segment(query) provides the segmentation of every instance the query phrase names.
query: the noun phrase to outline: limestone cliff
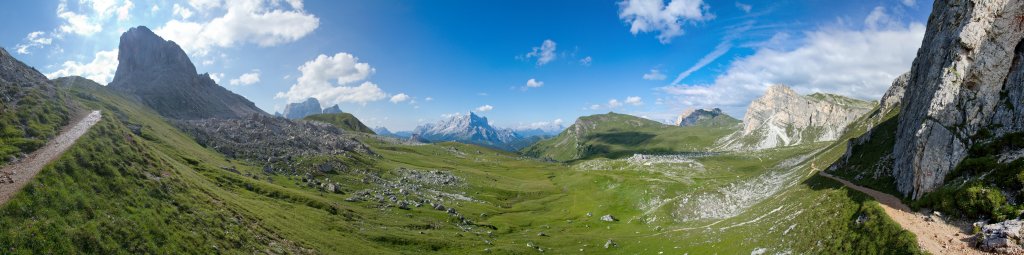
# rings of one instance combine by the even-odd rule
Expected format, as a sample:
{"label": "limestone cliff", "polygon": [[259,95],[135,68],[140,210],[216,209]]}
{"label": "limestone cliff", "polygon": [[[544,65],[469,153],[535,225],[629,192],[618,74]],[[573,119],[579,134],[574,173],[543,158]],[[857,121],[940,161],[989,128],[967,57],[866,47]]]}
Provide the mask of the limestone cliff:
{"label": "limestone cliff", "polygon": [[875,106],[873,103],[830,94],[817,93],[805,96],[800,95],[791,89],[783,85],[776,85],[769,88],[763,96],[752,102],[748,108],[743,120],[743,129],[721,141],[725,149],[738,150],[756,150],[815,142],[836,140],[849,124],[869,111]]}
{"label": "limestone cliff", "polygon": [[945,177],[964,157],[980,131],[985,130],[996,136],[1024,130],[1024,76],[1022,66],[1024,47],[1021,40],[1024,35],[1024,0],[950,0],[935,2],[922,45],[914,61],[898,119],[898,125],[893,153],[894,160],[893,171],[899,192],[917,198],[941,185]]}

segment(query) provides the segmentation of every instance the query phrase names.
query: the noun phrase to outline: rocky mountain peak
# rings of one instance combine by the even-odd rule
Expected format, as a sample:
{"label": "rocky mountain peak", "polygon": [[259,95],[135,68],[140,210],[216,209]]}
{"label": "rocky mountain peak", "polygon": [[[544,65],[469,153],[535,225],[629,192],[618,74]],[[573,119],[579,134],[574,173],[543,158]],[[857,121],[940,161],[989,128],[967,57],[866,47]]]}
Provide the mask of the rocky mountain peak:
{"label": "rocky mountain peak", "polygon": [[721,109],[717,108],[709,109],[689,109],[680,114],[677,119],[675,123],[678,126],[693,126],[705,121],[708,121],[713,119],[724,114]]}
{"label": "rocky mountain peak", "polygon": [[509,129],[496,128],[490,125],[487,118],[471,112],[467,114],[457,114],[432,124],[425,124],[417,127],[413,130],[412,134],[418,134],[420,138],[431,141],[455,141],[509,150],[519,149],[523,146],[519,144],[524,138],[518,136],[513,130]]}
{"label": "rocky mountain peak", "polygon": [[157,35],[145,26],[131,28],[120,36],[120,40],[118,56],[119,64],[114,77],[127,77],[128,73],[155,71],[195,74],[196,68],[182,49],[174,42],[165,40]]}
{"label": "rocky mountain peak", "polygon": [[734,134],[724,138],[721,142],[725,148],[742,150],[747,149],[764,149],[785,146],[789,146],[813,142],[832,141],[838,138],[849,124],[872,109],[875,105],[870,102],[829,94],[818,93],[805,96],[800,95],[785,85],[775,85],[768,88],[764,95],[751,102],[743,119],[743,129]]}
{"label": "rocky mountain peak", "polygon": [[186,53],[176,43],[163,39],[144,26],[128,29],[121,37],[118,56],[119,62],[113,81],[107,86],[113,89],[121,91],[133,97],[164,116],[174,119],[237,118],[255,114],[266,115],[250,101],[218,85],[207,74],[199,75]]}

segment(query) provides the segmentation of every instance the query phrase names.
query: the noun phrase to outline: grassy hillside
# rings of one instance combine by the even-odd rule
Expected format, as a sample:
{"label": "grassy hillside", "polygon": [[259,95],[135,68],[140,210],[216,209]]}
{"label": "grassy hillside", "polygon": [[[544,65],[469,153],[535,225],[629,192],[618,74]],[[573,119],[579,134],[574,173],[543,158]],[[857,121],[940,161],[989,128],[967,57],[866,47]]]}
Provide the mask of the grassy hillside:
{"label": "grassy hillside", "polygon": [[48,83],[43,83],[31,85],[25,84],[18,84],[0,79],[0,166],[24,153],[28,153],[40,147],[59,132],[61,128],[66,125],[76,112],[75,107],[68,98],[65,92]]}
{"label": "grassy hillside", "polygon": [[319,121],[333,125],[344,130],[373,134],[375,134],[373,130],[365,125],[358,119],[350,113],[330,113],[328,114],[317,114],[304,117],[303,120]]}
{"label": "grassy hillside", "polygon": [[736,130],[736,125],[679,127],[625,114],[610,113],[582,117],[556,137],[536,143],[522,150],[526,155],[560,161],[565,161],[600,157],[617,158],[632,155],[636,153],[661,154],[706,151],[720,138]]}

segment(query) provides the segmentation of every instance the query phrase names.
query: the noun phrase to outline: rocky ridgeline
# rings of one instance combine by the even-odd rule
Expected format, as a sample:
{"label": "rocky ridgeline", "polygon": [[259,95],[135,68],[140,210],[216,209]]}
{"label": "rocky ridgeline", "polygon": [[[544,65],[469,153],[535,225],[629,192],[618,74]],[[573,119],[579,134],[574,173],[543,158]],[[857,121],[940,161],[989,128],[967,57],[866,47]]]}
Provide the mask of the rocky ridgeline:
{"label": "rocky ridgeline", "polygon": [[893,168],[898,190],[909,197],[918,198],[941,185],[949,172],[965,158],[968,150],[976,141],[976,135],[982,132],[997,137],[1008,133],[1024,131],[1024,19],[1024,1],[1012,0],[950,0],[935,2],[922,45],[913,64],[900,112],[893,155],[895,160]]}
{"label": "rocky ridgeline", "polygon": [[319,114],[332,113],[343,113],[337,104],[331,107],[325,108],[321,108],[321,102],[315,98],[309,98],[302,102],[291,103],[287,104],[282,115],[284,117],[290,119],[301,119],[307,116]]}
{"label": "rocky ridgeline", "polygon": [[427,124],[419,126],[413,131],[417,139],[434,142],[449,141],[453,141],[484,146],[506,150],[517,150],[529,144],[522,143],[526,139],[517,135],[513,130],[497,128],[491,126],[486,117],[479,116],[472,112],[465,114],[458,114],[432,124]]}
{"label": "rocky ridgeline", "polygon": [[873,103],[830,94],[817,93],[805,96],[800,95],[785,85],[776,85],[769,88],[763,96],[752,102],[748,108],[743,121],[743,129],[725,138],[720,142],[723,148],[731,150],[755,150],[803,144],[807,143],[836,140],[842,135],[848,125],[875,107]]}
{"label": "rocky ridgeline", "polygon": [[[722,110],[718,108],[711,109],[690,109],[685,111],[677,117],[675,125],[684,127],[689,126],[705,125],[728,124],[733,124],[736,120],[722,112]],[[724,123],[712,123],[717,118],[725,118]]]}
{"label": "rocky ridgeline", "polygon": [[372,151],[362,143],[350,137],[346,136],[344,131],[330,125],[316,122],[295,122],[282,118],[269,116],[261,114],[254,114],[244,118],[234,119],[219,119],[183,120],[174,122],[178,127],[191,136],[200,144],[230,157],[258,161],[266,160],[272,164],[282,161],[287,161],[302,156],[333,155],[342,155],[351,152],[373,155]]}

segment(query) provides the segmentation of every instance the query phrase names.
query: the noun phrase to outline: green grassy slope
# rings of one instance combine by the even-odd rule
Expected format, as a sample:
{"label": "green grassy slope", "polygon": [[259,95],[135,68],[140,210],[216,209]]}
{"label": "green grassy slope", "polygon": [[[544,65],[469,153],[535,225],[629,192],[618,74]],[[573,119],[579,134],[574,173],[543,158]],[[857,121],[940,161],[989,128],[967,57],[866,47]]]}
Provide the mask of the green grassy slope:
{"label": "green grassy slope", "polygon": [[61,127],[66,125],[76,112],[75,107],[68,98],[65,92],[50,84],[38,84],[33,86],[11,83],[0,79],[0,165],[3,165],[14,157],[24,153],[30,152],[40,147],[59,132]]}
{"label": "green grassy slope", "polygon": [[667,125],[650,120],[623,114],[610,113],[582,117],[556,137],[536,143],[522,150],[524,154],[536,157],[553,159],[559,161],[564,161],[602,157],[617,158],[631,155],[635,153],[670,153],[704,151],[708,150],[718,139],[736,130],[737,126],[733,125],[717,126],[703,126],[681,127]]}
{"label": "green grassy slope", "polygon": [[309,120],[327,123],[344,130],[367,133],[371,134],[375,134],[373,130],[366,126],[358,119],[350,113],[332,113],[328,114],[317,114],[304,117],[303,120]]}
{"label": "green grassy slope", "polygon": [[[89,109],[103,109],[104,119],[59,160],[45,169],[25,190],[0,209],[0,245],[13,253],[186,253],[475,254],[488,250],[498,254],[524,254],[542,251],[559,254],[749,253],[763,248],[768,254],[785,252],[835,254],[870,250],[893,253],[915,253],[913,238],[883,217],[874,203],[830,180],[814,177],[812,170],[838,158],[845,147],[834,144],[814,144],[753,153],[723,153],[690,158],[684,163],[634,164],[625,159],[584,159],[571,164],[549,163],[507,152],[457,143],[410,145],[368,134],[351,134],[372,148],[376,156],[354,154],[307,156],[295,159],[297,169],[314,168],[319,162],[341,161],[347,166],[332,172],[313,172],[313,178],[339,183],[342,189],[334,194],[305,184],[296,175],[263,173],[263,163],[232,160],[201,146],[148,109],[94,84],[75,84],[70,93]],[[435,189],[465,195],[469,200],[443,200],[444,205],[458,211],[471,225],[450,214],[427,206],[402,209],[390,205],[386,197],[381,200],[346,201],[362,191],[387,192],[399,199],[411,197],[394,187],[375,183],[376,178],[396,183],[404,171],[445,171],[459,177],[459,185]],[[665,125],[626,117],[630,130],[647,132]],[[745,199],[748,193],[734,188],[768,189],[767,196]],[[699,135],[705,131],[678,129],[663,134]],[[681,140],[670,137],[658,137],[651,147]],[[608,213],[620,220],[606,223],[598,218]],[[617,244],[607,249],[602,246],[610,239]]]}

